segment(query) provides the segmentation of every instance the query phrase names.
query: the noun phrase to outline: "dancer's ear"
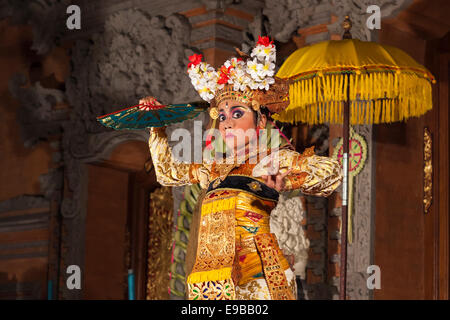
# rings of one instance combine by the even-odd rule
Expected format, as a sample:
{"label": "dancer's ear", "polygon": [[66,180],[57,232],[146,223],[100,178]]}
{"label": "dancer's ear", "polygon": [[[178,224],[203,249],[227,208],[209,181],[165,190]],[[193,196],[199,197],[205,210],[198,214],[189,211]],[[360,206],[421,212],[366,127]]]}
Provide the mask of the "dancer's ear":
{"label": "dancer's ear", "polygon": [[262,129],[266,128],[267,122],[267,116],[265,114],[261,114],[260,112],[258,127],[260,129]]}

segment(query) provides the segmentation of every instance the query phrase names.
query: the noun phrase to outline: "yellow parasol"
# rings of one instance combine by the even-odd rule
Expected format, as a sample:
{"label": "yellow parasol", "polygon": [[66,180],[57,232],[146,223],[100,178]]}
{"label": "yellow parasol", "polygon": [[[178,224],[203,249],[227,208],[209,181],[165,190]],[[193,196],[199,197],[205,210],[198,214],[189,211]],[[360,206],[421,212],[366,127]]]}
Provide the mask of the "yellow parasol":
{"label": "yellow parasol", "polygon": [[[325,122],[343,124],[343,168],[344,174],[342,198],[342,230],[347,230],[348,203],[348,180],[349,130],[350,124],[375,124],[406,120],[407,118],[420,116],[432,108],[432,94],[431,83],[435,83],[433,75],[424,67],[407,54],[398,48],[352,39],[350,33],[351,23],[347,15],[343,24],[345,31],[343,39],[326,41],[298,49],[288,57],[277,73],[277,77],[291,79],[290,90],[290,105],[282,112],[272,117],[277,120],[290,123],[301,122],[316,124]],[[340,295],[340,299],[346,299],[347,232],[341,232]]]}

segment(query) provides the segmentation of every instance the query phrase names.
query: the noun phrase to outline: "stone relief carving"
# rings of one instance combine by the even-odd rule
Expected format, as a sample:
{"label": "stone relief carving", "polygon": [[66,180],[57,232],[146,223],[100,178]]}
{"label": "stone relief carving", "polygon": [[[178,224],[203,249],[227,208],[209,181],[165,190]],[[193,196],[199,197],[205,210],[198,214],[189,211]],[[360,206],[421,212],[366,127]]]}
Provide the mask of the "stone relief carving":
{"label": "stone relief carving", "polygon": [[[87,189],[87,176],[86,163],[107,158],[112,150],[120,143],[131,140],[147,141],[148,133],[144,131],[116,131],[102,127],[96,122],[96,117],[137,103],[140,97],[152,94],[165,103],[183,103],[199,100],[198,94],[192,87],[186,73],[187,57],[196,50],[188,46],[189,41],[190,25],[183,16],[153,17],[143,10],[130,9],[114,13],[105,21],[104,32],[95,35],[89,40],[78,40],[72,49],[72,73],[66,81],[66,92],[44,88],[38,83],[28,88],[21,88],[27,82],[24,76],[17,75],[10,81],[10,91],[21,103],[19,118],[26,145],[31,146],[40,139],[46,139],[51,134],[62,132],[62,154],[56,154],[55,158],[63,161],[65,170],[53,170],[41,177],[41,187],[46,197],[59,192],[62,185],[62,174],[66,176],[69,196],[61,200],[61,214],[63,218],[63,265],[70,264],[83,265],[84,249],[84,227],[86,211]],[[69,116],[66,111],[57,111],[52,107],[66,99],[73,109]],[[61,297],[73,299],[82,298],[82,293],[68,290],[62,287]]]}
{"label": "stone relief carving", "polygon": [[248,27],[243,32],[243,37],[244,41],[242,45],[242,51],[249,52],[258,38],[259,35],[267,35],[281,42],[286,42],[290,40],[293,34],[295,34],[298,29],[308,23],[315,11],[314,5],[320,2],[319,0],[293,1],[289,0],[275,1],[266,0],[263,8],[254,16],[254,20],[248,24]]}
{"label": "stone relief carving", "polygon": [[263,8],[263,13],[268,19],[269,28],[268,29],[269,34],[277,40],[281,42],[286,42],[290,40],[293,33],[297,31],[299,27],[306,25],[311,19],[317,9],[315,8],[320,4],[320,0],[290,1],[292,0],[272,1],[266,0],[264,10]]}
{"label": "stone relief carving", "polygon": [[[66,234],[65,243],[77,243],[84,238],[84,229],[86,190],[83,186],[87,180],[84,163],[103,159],[120,143],[131,140],[148,140],[148,133],[144,131],[114,131],[101,127],[95,119],[97,116],[117,110],[124,106],[135,105],[142,96],[153,95],[165,103],[178,103],[198,100],[198,94],[192,89],[185,72],[187,58],[193,51],[187,44],[189,40],[189,26],[183,16],[173,15],[166,18],[153,17],[141,10],[130,9],[115,13],[105,21],[104,33],[94,35],[90,41],[78,41],[73,49],[72,56],[72,74],[66,82],[66,92],[69,103],[74,107],[70,122],[65,124],[63,140],[64,157],[67,168],[68,185],[74,196],[63,200],[62,213],[65,218],[70,220],[70,233]],[[65,261],[81,260],[81,251],[75,249],[65,255]],[[65,293],[70,296],[70,292]]]}
{"label": "stone relief carving", "polygon": [[130,105],[137,104],[139,98],[149,95],[157,96],[159,100],[168,103],[181,103],[198,100],[198,95],[193,88],[186,73],[187,57],[194,52],[188,45],[190,31],[188,22],[183,16],[177,15],[170,16],[165,19],[161,17],[152,17],[143,11],[131,9],[116,13],[106,20],[103,33],[94,35],[91,41],[78,41],[72,51],[73,71],[67,82],[67,94],[77,116],[85,121],[87,131],[95,133],[106,130],[96,123],[95,117]]}
{"label": "stone relief carving", "polygon": [[339,34],[343,33],[341,25],[345,15],[350,15],[353,26],[351,31],[353,38],[370,41],[373,40],[375,32],[369,30],[366,26],[366,21],[369,15],[366,11],[368,6],[373,5],[379,5],[382,19],[396,15],[403,8],[410,4],[413,0],[351,0],[347,1],[335,0],[315,0],[293,1],[289,0],[275,1],[266,0],[262,12],[256,15],[254,20],[244,32],[244,40],[243,51],[247,52],[258,35],[264,34],[268,35],[281,42],[288,42],[298,29],[311,25],[323,23],[329,23],[332,14],[338,17],[337,21],[327,26],[330,33]]}
{"label": "stone relief carving", "polygon": [[235,2],[235,0],[201,0],[201,3],[204,4],[207,10],[213,9],[224,10],[229,6]]}
{"label": "stone relief carving", "polygon": [[243,42],[241,46],[241,50],[246,53],[249,54],[254,46],[257,40],[259,35],[267,35],[268,22],[266,16],[262,14],[262,10],[254,16],[254,20],[248,24],[248,27],[243,32]]}
{"label": "stone relief carving", "polygon": [[328,26],[328,30],[332,33],[338,34],[342,34],[343,32],[341,24],[347,14],[348,14],[352,22],[352,26],[351,33],[353,38],[368,41],[373,41],[375,32],[367,28],[366,24],[367,18],[371,15],[366,12],[368,6],[373,5],[377,5],[380,7],[381,17],[385,18],[393,16],[398,13],[400,9],[405,7],[410,4],[413,0],[350,0],[346,1],[336,0],[329,0],[331,5],[333,6],[333,13],[339,17],[336,22]]}
{"label": "stone relief carving", "polygon": [[270,226],[271,232],[275,233],[279,244],[284,253],[289,255],[293,254],[295,258],[294,263],[295,275],[299,276],[303,279],[305,279],[305,270],[307,263],[309,242],[302,227],[301,222],[304,218],[306,214],[305,209],[299,197],[287,198],[281,194],[278,204],[272,211],[270,217]]}
{"label": "stone relief carving", "polygon": [[370,298],[366,282],[368,276],[367,272],[367,268],[372,262],[372,234],[373,230],[372,203],[373,199],[372,194],[372,190],[374,182],[372,178],[373,158],[372,143],[372,126],[366,125],[354,126],[355,132],[363,136],[367,143],[368,147],[368,154],[365,166],[358,176],[355,177],[354,186],[354,193],[353,232],[353,243],[348,243],[347,272],[348,277],[347,282],[347,295],[352,299],[358,300]]}
{"label": "stone relief carving", "polygon": [[29,87],[24,87],[28,81],[23,74],[16,74],[9,79],[9,90],[13,97],[20,102],[20,107],[17,114],[18,120],[21,126],[21,132],[22,138],[26,147],[31,147],[41,139],[48,138],[49,135],[60,132],[61,124],[67,117],[67,110],[56,110],[52,107],[58,103],[62,103],[65,99],[65,95],[61,90],[45,88],[38,82]]}
{"label": "stone relief carving", "polygon": [[71,0],[36,0],[32,1],[22,0],[0,0],[0,19],[11,17],[14,23],[29,24],[32,26],[33,34],[33,42],[32,49],[39,54],[45,54],[58,42],[64,31],[65,25],[65,20],[60,18],[65,16],[67,6],[70,6]]}

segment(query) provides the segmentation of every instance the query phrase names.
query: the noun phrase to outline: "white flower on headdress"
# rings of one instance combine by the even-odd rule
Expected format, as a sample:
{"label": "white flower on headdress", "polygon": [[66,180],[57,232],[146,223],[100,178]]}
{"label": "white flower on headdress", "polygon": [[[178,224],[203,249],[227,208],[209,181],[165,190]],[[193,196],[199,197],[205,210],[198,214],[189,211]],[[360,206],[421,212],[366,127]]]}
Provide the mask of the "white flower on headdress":
{"label": "white flower on headdress", "polygon": [[252,59],[254,60],[247,60],[247,66],[246,71],[254,80],[258,80],[259,79],[258,72],[258,62],[256,58]]}
{"label": "white flower on headdress", "polygon": [[235,57],[234,57],[229,60],[225,61],[224,65],[227,69],[228,68],[231,66],[234,68],[236,68],[240,65],[242,65],[245,63],[242,60]]}
{"label": "white flower on headdress", "polygon": [[203,55],[195,54],[189,57],[188,72],[194,87],[203,99],[209,102],[213,99],[218,90],[222,89],[227,84],[231,84],[234,91],[244,91],[248,88],[253,90],[262,89],[269,90],[270,85],[274,83],[276,50],[273,42],[267,37],[258,37],[257,44],[251,53],[251,57],[245,61],[240,58],[232,58],[226,61],[220,69],[216,71],[214,68],[205,62],[201,61]]}
{"label": "white flower on headdress", "polygon": [[251,57],[255,57],[255,55],[258,60],[263,61],[275,61],[276,59],[276,52],[275,48],[270,45],[268,46],[258,45],[252,50],[251,55]]}
{"label": "white flower on headdress", "polygon": [[209,88],[205,86],[198,91],[202,99],[203,99],[208,102],[210,102],[214,97],[214,92],[212,92]]}
{"label": "white flower on headdress", "polygon": [[275,82],[274,78],[270,77],[267,77],[259,83],[258,88],[258,89],[263,90],[261,89],[269,90],[270,85],[274,83]]}
{"label": "white flower on headdress", "polygon": [[275,71],[275,64],[269,61],[268,61],[263,64],[259,63],[257,67],[257,75],[262,79],[264,79],[266,77],[271,77],[274,75]]}
{"label": "white flower on headdress", "polygon": [[253,90],[257,90],[259,87],[259,82],[251,81],[249,84],[249,88]]}
{"label": "white flower on headdress", "polygon": [[234,75],[233,80],[233,90],[238,91],[245,91],[251,80],[245,72],[245,71],[241,69],[237,69]]}

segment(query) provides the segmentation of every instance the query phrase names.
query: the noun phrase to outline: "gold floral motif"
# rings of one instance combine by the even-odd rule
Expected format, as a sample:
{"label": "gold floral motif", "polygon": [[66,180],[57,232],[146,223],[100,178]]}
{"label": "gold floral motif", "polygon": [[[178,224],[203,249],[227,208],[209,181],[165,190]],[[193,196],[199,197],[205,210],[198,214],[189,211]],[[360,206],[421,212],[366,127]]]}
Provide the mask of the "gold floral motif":
{"label": "gold floral motif", "polygon": [[[256,279],[248,282],[244,284],[236,286],[236,300],[271,300],[270,291],[266,279]],[[297,290],[295,280],[295,276],[291,270],[289,268],[283,272],[289,284],[289,289],[293,293],[294,300],[297,295]]]}
{"label": "gold floral motif", "polygon": [[427,214],[431,205],[432,201],[432,170],[433,172],[432,163],[432,137],[429,129],[425,127],[424,130],[424,187],[423,185],[424,191],[424,195],[423,199],[424,207],[424,213]]}
{"label": "gold floral motif", "polygon": [[247,184],[251,190],[256,191],[262,191],[262,189],[260,183],[256,181],[254,181],[252,182],[248,184]]}
{"label": "gold floral motif", "polygon": [[235,288],[232,279],[226,279],[224,280],[210,281],[191,284],[188,284],[188,296],[189,300],[235,300]]}
{"label": "gold floral motif", "polygon": [[161,300],[169,298],[168,290],[169,284],[169,276],[172,242],[172,234],[171,232],[173,225],[172,193],[170,187],[160,187],[150,194],[150,199],[148,251],[148,259],[147,265],[148,269],[147,286],[147,300]]}
{"label": "gold floral motif", "polygon": [[236,300],[270,300],[270,293],[268,288],[264,279],[258,279],[247,282],[246,284],[237,286],[236,289]]}

